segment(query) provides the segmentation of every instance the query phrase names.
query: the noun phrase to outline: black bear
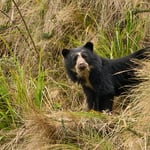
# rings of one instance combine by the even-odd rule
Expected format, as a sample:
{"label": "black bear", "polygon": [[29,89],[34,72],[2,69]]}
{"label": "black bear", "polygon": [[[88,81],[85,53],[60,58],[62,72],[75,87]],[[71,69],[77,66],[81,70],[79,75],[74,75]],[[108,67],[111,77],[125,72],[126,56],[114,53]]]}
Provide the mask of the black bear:
{"label": "black bear", "polygon": [[135,72],[133,68],[137,67],[138,65],[132,60],[135,59],[142,59],[146,58],[146,52],[150,52],[150,47],[139,50],[127,56],[117,59],[106,59],[99,56],[93,52],[93,43],[89,42],[88,42],[83,46],[71,49],[64,49],[62,50],[62,54],[64,58],[64,62],[67,74],[73,82],[76,82],[82,85],[82,87],[87,98],[88,110],[93,109],[97,111],[107,110],[112,111],[113,101],[114,96],[118,96],[124,92],[133,85],[139,83],[139,82],[135,77]]}

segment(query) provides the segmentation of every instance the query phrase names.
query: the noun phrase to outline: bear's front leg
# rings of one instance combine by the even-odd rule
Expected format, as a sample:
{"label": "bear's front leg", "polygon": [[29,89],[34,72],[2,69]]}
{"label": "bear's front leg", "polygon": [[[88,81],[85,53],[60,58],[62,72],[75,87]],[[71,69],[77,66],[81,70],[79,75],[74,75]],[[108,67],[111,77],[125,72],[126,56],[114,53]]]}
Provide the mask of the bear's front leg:
{"label": "bear's front leg", "polygon": [[100,111],[100,104],[99,97],[97,96],[95,96],[94,101],[94,110],[96,111]]}
{"label": "bear's front leg", "polygon": [[88,110],[94,109],[95,97],[94,95],[96,94],[89,88],[85,87],[83,87],[84,92],[86,96],[86,98]]}
{"label": "bear's front leg", "polygon": [[95,98],[94,109],[94,110],[99,111],[104,111],[102,110],[106,111],[109,110],[107,111],[112,111],[113,103],[113,99],[114,95],[113,97],[110,93],[110,95],[106,95],[98,96]]}

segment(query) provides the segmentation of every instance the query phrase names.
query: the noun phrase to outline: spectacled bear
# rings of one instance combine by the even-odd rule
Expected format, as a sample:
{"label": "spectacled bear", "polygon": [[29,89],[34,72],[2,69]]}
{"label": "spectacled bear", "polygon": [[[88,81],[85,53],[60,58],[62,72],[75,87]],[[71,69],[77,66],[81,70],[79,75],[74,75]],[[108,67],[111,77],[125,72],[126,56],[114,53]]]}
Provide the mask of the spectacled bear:
{"label": "spectacled bear", "polygon": [[138,84],[139,82],[135,77],[135,71],[132,69],[138,67],[138,65],[132,60],[135,59],[142,59],[146,58],[146,52],[150,51],[150,47],[139,50],[135,52],[134,53],[124,57],[116,59],[109,59],[103,58],[94,53],[93,48],[93,43],[89,42],[88,42],[83,46],[71,49],[64,49],[62,50],[62,54],[64,58],[64,63],[66,71],[68,75],[72,81],[81,84],[87,99],[88,108],[89,110],[94,109],[95,111],[99,111],[106,110],[112,111],[113,104],[113,100],[114,96],[118,96],[124,92],[130,87],[135,84]]}

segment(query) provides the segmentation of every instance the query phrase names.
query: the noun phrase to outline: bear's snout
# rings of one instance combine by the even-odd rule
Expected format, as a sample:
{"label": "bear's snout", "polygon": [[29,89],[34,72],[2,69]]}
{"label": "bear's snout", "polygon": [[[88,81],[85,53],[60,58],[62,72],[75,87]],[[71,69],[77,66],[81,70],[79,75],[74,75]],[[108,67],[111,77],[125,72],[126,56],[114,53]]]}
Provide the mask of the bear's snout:
{"label": "bear's snout", "polygon": [[83,70],[86,69],[87,65],[83,62],[82,62],[80,63],[79,63],[78,68],[79,70]]}

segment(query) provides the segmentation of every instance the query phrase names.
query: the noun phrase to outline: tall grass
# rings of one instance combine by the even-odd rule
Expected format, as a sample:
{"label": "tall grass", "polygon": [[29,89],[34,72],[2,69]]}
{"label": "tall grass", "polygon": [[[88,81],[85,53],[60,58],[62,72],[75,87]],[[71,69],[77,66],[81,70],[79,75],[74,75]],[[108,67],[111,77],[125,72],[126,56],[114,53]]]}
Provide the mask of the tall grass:
{"label": "tall grass", "polygon": [[138,21],[136,16],[134,16],[132,9],[130,12],[130,10],[125,13],[125,17],[124,20],[120,20],[117,22],[116,23],[114,28],[112,29],[114,30],[106,31],[102,29],[99,30],[98,41],[96,47],[98,49],[97,52],[101,55],[105,57],[112,58],[122,57],[127,55],[140,48],[140,44],[141,40],[143,37],[144,36],[143,33],[140,28],[143,26],[144,26],[144,19],[143,21],[139,20]]}
{"label": "tall grass", "polygon": [[4,77],[3,72],[4,71],[0,70],[0,85],[1,83],[0,92],[1,99],[0,102],[0,119],[1,117],[0,121],[1,119],[0,123],[1,121],[0,125],[0,129],[6,128],[10,128],[10,126],[11,124],[13,128],[13,126],[16,127],[15,121],[16,119],[15,110],[13,108],[10,94],[9,89],[5,76]]}
{"label": "tall grass", "polygon": [[42,54],[41,56],[42,51],[41,49],[40,53],[39,57],[40,55],[39,61],[38,74],[37,83],[35,84],[36,86],[36,94],[35,92],[36,96],[35,99],[35,103],[40,109],[42,106],[42,102],[43,94],[44,80],[44,71],[42,69],[42,56],[41,58]]}
{"label": "tall grass", "polygon": [[0,68],[1,66],[0,75],[0,84],[1,82],[0,92],[1,98],[0,103],[1,107],[0,111],[1,117],[1,121],[0,125],[1,129],[10,128],[16,128],[23,120],[22,118],[24,114],[25,113],[36,106],[40,110],[42,106],[42,99],[44,83],[44,71],[42,71],[41,60],[41,54],[40,54],[38,74],[38,76],[34,78],[31,76],[31,72],[27,72],[30,74],[26,75],[26,74],[18,60],[14,57],[10,58],[11,57],[5,57],[0,60]]}

